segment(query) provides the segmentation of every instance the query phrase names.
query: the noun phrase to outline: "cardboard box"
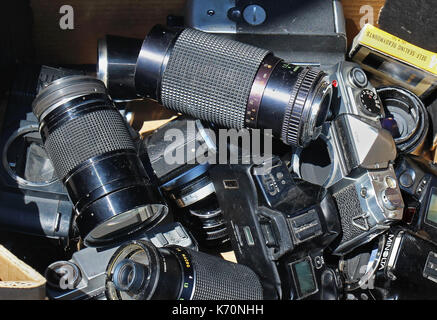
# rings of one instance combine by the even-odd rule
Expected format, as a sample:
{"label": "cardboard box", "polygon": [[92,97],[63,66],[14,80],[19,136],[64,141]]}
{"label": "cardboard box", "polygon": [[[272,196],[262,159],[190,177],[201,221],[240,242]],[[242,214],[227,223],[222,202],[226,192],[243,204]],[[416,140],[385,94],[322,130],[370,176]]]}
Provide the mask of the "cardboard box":
{"label": "cardboard box", "polygon": [[46,282],[45,278],[32,268],[23,262],[15,256],[4,247],[0,245],[0,300],[41,300],[45,299],[45,286]]}
{"label": "cardboard box", "polygon": [[355,61],[360,64],[363,69],[373,74],[384,82],[386,82],[404,87],[422,98],[426,97],[437,88],[437,54],[418,47],[371,25],[367,24],[354,39],[350,53],[350,57]]}

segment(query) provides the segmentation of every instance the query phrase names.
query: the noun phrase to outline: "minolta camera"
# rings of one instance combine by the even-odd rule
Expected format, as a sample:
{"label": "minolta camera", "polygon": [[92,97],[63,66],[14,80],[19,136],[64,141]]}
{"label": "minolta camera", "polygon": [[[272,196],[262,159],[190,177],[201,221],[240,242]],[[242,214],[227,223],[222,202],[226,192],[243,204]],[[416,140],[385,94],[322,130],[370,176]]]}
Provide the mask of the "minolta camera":
{"label": "minolta camera", "polygon": [[436,299],[437,279],[437,246],[422,235],[402,226],[394,226],[388,232],[376,239],[368,246],[346,256],[340,262],[339,268],[345,285],[346,299],[355,300],[389,300]]}
{"label": "minolta camera", "polygon": [[353,63],[343,61],[330,71],[330,79],[334,88],[334,95],[328,120],[324,125],[321,137],[306,149],[297,150],[293,160],[293,171],[301,178],[329,189],[334,197],[339,212],[343,232],[341,240],[333,254],[343,255],[368,242],[389,229],[391,224],[402,219],[404,206],[393,164],[397,153],[395,143],[390,133],[381,127],[381,121],[384,117],[384,109],[376,91],[369,82],[363,70]]}

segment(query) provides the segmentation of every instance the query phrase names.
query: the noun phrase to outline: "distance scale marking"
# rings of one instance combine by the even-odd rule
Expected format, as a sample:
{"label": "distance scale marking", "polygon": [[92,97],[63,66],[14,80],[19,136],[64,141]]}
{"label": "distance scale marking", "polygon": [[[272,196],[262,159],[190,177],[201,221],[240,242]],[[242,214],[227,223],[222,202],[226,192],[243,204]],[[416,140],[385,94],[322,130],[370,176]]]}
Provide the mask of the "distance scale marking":
{"label": "distance scale marking", "polygon": [[191,300],[193,296],[194,292],[195,284],[195,275],[190,256],[187,251],[181,248],[176,248],[175,252],[182,258],[181,261],[185,262],[180,264],[183,270],[183,275],[184,279],[182,285],[180,295],[178,300]]}
{"label": "distance scale marking", "polygon": [[258,113],[263,95],[264,94],[264,90],[273,71],[277,65],[282,60],[277,58],[272,55],[268,55],[264,60],[258,70],[253,83],[249,97],[246,109],[245,122],[247,126],[252,128],[256,128],[257,122]]}

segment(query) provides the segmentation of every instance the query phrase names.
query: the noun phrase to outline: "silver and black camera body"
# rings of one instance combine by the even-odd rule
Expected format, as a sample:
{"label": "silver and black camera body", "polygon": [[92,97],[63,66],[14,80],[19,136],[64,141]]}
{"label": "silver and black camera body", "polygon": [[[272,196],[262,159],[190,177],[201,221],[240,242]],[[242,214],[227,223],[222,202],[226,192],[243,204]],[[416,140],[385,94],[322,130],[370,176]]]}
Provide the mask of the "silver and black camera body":
{"label": "silver and black camera body", "polygon": [[302,181],[294,181],[286,165],[278,157],[274,157],[260,165],[223,165],[212,168],[210,173],[214,183],[219,203],[226,221],[229,235],[238,262],[251,268],[260,278],[266,299],[338,299],[340,284],[334,270],[325,263],[324,250],[342,233],[335,204],[329,192],[315,185]]}
{"label": "silver and black camera body", "polygon": [[387,230],[392,222],[402,219],[404,206],[397,179],[393,167],[393,163],[397,155],[395,143],[390,133],[382,127],[380,121],[385,114],[376,91],[369,82],[363,70],[353,63],[347,62],[341,62],[331,72],[330,79],[335,89],[329,117],[325,124],[317,146],[323,145],[325,149],[325,154],[328,159],[323,166],[316,164],[309,164],[307,159],[315,154],[323,156],[323,151],[314,149],[314,146],[307,149],[298,150],[293,160],[293,169],[301,178],[330,189],[336,201],[342,222],[343,237],[334,253],[340,255],[349,252],[358,246],[368,242],[383,232]]}
{"label": "silver and black camera body", "polygon": [[[90,247],[84,248],[74,253],[71,259],[67,261],[56,261],[47,267],[45,274],[48,283],[47,290],[47,295],[50,299],[61,300],[105,300],[105,284],[106,278],[105,274],[106,268],[111,258],[119,246],[100,249]],[[138,238],[149,241],[159,248],[173,245],[177,245],[195,250],[197,250],[197,244],[192,238],[191,234],[180,223],[171,223],[158,226],[151,231],[145,233]]]}

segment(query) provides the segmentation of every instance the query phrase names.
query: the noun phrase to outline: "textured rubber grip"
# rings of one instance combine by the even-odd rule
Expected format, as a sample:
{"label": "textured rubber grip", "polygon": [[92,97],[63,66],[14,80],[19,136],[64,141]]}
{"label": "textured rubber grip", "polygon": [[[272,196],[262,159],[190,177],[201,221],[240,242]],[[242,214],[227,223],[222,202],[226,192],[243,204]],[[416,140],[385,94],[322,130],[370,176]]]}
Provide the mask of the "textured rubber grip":
{"label": "textured rubber grip", "polygon": [[172,51],[162,78],[161,93],[161,100],[163,105],[176,111],[187,114],[200,119],[210,121],[231,128],[241,129],[244,125],[246,108],[249,96],[257,70],[269,51],[228,39],[188,28],[183,31],[177,40]]}
{"label": "textured rubber grip", "polygon": [[190,250],[190,254],[195,272],[195,280],[193,300],[263,300],[263,290],[260,282],[257,276],[251,269],[246,266],[229,262],[204,253]]}
{"label": "textured rubber grip", "polygon": [[90,113],[72,120],[61,126],[52,132],[47,138],[45,143],[45,147],[51,159],[58,177],[64,178],[73,169],[80,164],[93,157],[109,152],[128,149],[135,150],[135,147],[123,118],[116,109],[107,109]]}
{"label": "textured rubber grip", "polygon": [[337,204],[338,210],[339,211],[342,228],[342,238],[340,244],[354,240],[360,236],[365,232],[352,223],[355,217],[359,217],[363,215],[359,199],[354,185],[351,185],[333,194],[333,196]]}

